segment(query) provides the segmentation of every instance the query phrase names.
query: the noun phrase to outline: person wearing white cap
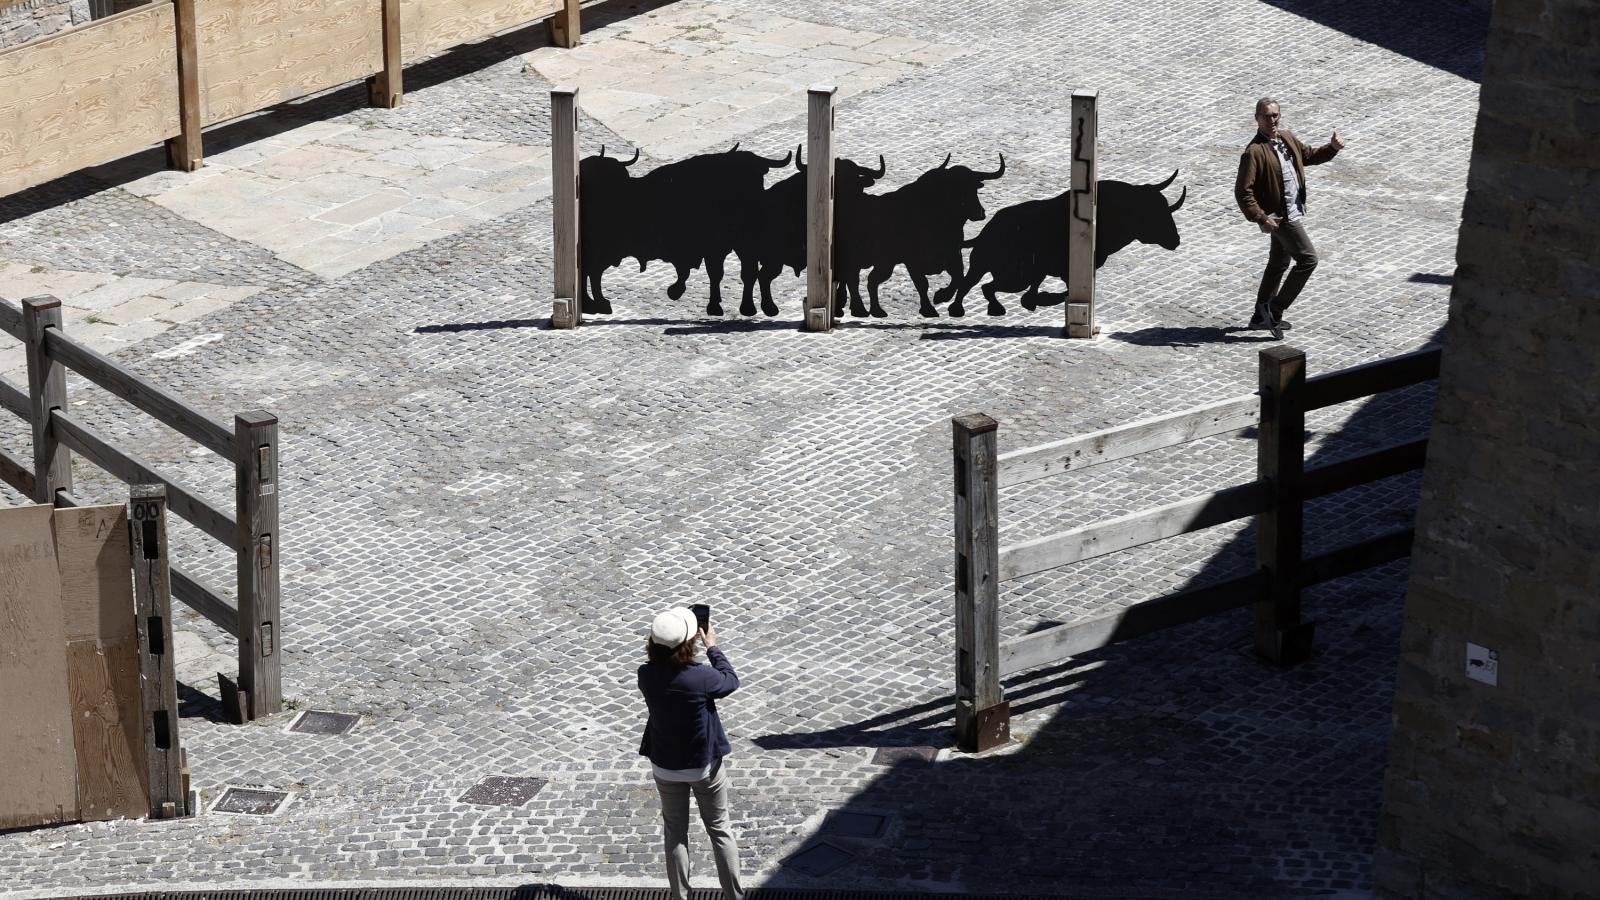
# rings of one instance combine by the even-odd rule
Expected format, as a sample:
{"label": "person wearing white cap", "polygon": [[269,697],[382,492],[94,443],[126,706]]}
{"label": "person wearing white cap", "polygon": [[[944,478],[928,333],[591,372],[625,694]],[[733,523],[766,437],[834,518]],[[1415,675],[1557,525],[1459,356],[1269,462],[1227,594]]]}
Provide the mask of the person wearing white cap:
{"label": "person wearing white cap", "polygon": [[[732,694],[739,686],[738,676],[717,643],[716,632],[709,624],[702,631],[691,609],[680,607],[663,611],[652,620],[647,648],[649,662],[638,668],[638,686],[649,712],[639,752],[650,760],[662,803],[667,874],[673,900],[689,900],[690,863],[687,845],[690,795],[692,791],[711,842],[724,900],[742,900],[744,893],[739,879],[737,846],[730,827],[727,782],[722,760],[731,750],[716,707],[716,700]],[[695,662],[696,640],[705,646],[710,665]]]}

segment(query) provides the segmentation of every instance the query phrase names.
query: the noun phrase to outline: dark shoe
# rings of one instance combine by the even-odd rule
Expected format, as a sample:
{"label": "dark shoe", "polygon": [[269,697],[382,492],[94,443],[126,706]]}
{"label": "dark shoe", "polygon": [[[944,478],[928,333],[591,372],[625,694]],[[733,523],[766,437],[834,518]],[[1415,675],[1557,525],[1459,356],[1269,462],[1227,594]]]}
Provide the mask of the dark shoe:
{"label": "dark shoe", "polygon": [[1292,324],[1287,320],[1283,318],[1284,309],[1273,305],[1270,310],[1273,319],[1279,329],[1286,331],[1292,329]]}
{"label": "dark shoe", "polygon": [[1276,320],[1267,304],[1258,304],[1254,314],[1250,320],[1247,328],[1253,330],[1269,330],[1275,327]]}

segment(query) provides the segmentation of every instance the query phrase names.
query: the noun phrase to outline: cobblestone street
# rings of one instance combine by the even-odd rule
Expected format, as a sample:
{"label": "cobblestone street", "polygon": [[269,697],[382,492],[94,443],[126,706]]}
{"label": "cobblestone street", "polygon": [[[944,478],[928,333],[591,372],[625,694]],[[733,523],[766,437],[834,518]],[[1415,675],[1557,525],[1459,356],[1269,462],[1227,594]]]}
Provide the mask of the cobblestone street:
{"label": "cobblestone street", "polygon": [[[950,417],[988,412],[1005,451],[1252,392],[1265,332],[1245,331],[1268,240],[1238,214],[1231,190],[1257,96],[1278,98],[1288,130],[1317,146],[1337,127],[1349,147],[1308,174],[1307,226],[1322,257],[1285,342],[1305,350],[1312,375],[1417,349],[1444,325],[1477,101],[1485,15],[1450,0],[1081,0],[1005,0],[983,7],[956,0],[610,0],[586,8],[582,48],[545,48],[543,25],[451,51],[408,69],[401,109],[367,108],[365,85],[346,87],[207,132],[205,169],[167,172],[154,150],[0,199],[0,298],[55,293],[68,306],[66,330],[216,416],[263,408],[280,417],[283,689],[292,709],[241,727],[223,723],[214,672],[235,672],[233,639],[187,608],[178,615],[183,740],[207,811],[187,820],[97,823],[0,834],[0,896],[33,897],[121,889],[376,882],[664,885],[658,799],[638,743],[645,712],[634,681],[651,615],[666,605],[709,602],[743,687],[720,706],[733,746],[729,781],[746,885],[1036,892],[1088,897],[1257,898],[1363,894],[1369,887],[1407,569],[1396,563],[1308,590],[1318,652],[1300,667],[1278,672],[1250,654],[1248,609],[1009,678],[1013,744],[975,757],[949,750],[953,711]],[[970,296],[966,318],[923,319],[904,273],[883,285],[886,319],[848,319],[830,336],[798,331],[803,278],[775,282],[780,317],[708,319],[705,271],[669,301],[670,267],[623,265],[605,278],[615,314],[550,331],[549,91],[554,81],[580,85],[582,153],[642,150],[638,171],[727,143],[778,157],[805,140],[805,85],[838,82],[837,151],[852,160],[887,159],[886,191],[942,161],[1007,172],[980,194],[987,212],[1067,189],[1071,90],[1099,89],[1100,178],[1186,189],[1177,250],[1136,244],[1111,257],[1098,274],[1100,338],[1063,341],[1060,305],[990,319]],[[1237,523],[1004,584],[1002,639],[1237,574],[1254,565],[1254,531]],[[1002,492],[1004,544],[1252,480],[1255,437],[1233,434]],[[232,469],[76,376],[68,381],[73,413],[232,510]],[[1426,432],[1432,389],[1417,388],[1309,415],[1308,461],[1326,462]],[[1308,505],[1308,554],[1409,523],[1420,481],[1415,472]],[[216,584],[233,584],[232,554],[174,518],[174,560]],[[288,791],[292,801],[273,817],[208,811],[228,785]],[[473,805],[460,798],[483,777],[545,779],[521,805]],[[348,735],[299,734],[286,728],[306,708],[360,714]],[[76,494],[119,503],[127,490],[79,459]],[[696,888],[716,882],[708,841],[697,819],[690,832]],[[0,335],[0,375],[26,388],[21,350]],[[0,446],[28,458],[28,424],[2,417]],[[885,817],[870,837],[841,828],[838,812]],[[880,749],[935,747],[932,761]]]}

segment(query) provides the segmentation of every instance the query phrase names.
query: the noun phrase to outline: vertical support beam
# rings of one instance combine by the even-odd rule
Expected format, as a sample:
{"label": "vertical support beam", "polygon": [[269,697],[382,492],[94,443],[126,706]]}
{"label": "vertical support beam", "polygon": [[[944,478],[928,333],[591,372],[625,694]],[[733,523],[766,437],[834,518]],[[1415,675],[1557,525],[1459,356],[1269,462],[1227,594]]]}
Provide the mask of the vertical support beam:
{"label": "vertical support beam", "polygon": [[549,21],[552,43],[562,48],[571,49],[579,45],[581,38],[581,19],[580,0],[564,0],[564,6],[553,15]]}
{"label": "vertical support beam", "polygon": [[201,105],[200,99],[196,23],[194,0],[173,0],[177,46],[177,61],[179,92],[179,113],[180,135],[167,140],[166,145],[170,167],[184,171],[195,171],[201,167],[203,158]]}
{"label": "vertical support beam", "polygon": [[833,329],[833,302],[834,176],[835,162],[833,144],[835,86],[820,84],[808,88],[808,115],[806,205],[807,229],[807,291],[804,302],[803,331],[827,332]]}
{"label": "vertical support beam", "polygon": [[956,727],[957,746],[968,752],[982,752],[1009,741],[1009,705],[1004,699],[999,681],[997,421],[985,415],[976,414],[952,418],[953,436],[955,546]]}
{"label": "vertical support beam", "polygon": [[70,451],[56,438],[50,415],[51,410],[66,410],[66,366],[46,355],[44,344],[46,329],[62,327],[61,301],[49,295],[23,299],[23,327],[25,336],[33,446],[34,502],[53,505],[58,491],[70,492],[72,488]]}
{"label": "vertical support beam", "polygon": [[400,0],[382,0],[382,70],[369,80],[369,101],[372,106],[387,108],[396,108],[401,104],[403,96],[403,82],[401,48]]}
{"label": "vertical support beam", "polygon": [[262,410],[236,415],[235,440],[238,599],[239,603],[239,689],[248,695],[248,718],[253,719],[279,711],[282,703],[281,680],[279,570],[282,548],[279,522],[277,417]]}
{"label": "vertical support beam", "polygon": [[580,288],[579,203],[577,128],[577,87],[557,85],[551,89],[552,169],[552,184],[554,239],[554,300],[551,324],[552,328],[569,329],[581,326],[583,319]]}
{"label": "vertical support beam", "polygon": [[135,613],[138,641],[145,755],[147,762],[150,818],[168,818],[187,815],[187,789],[183,782],[174,666],[168,545],[166,531],[166,487],[159,485],[133,485],[130,490],[129,523],[135,593]]}
{"label": "vertical support beam", "polygon": [[1066,305],[1066,336],[1070,338],[1092,338],[1099,330],[1094,319],[1095,287],[1095,247],[1098,187],[1097,170],[1097,111],[1098,91],[1074,90],[1072,97],[1072,137],[1071,192],[1068,258],[1068,301]]}
{"label": "vertical support beam", "polygon": [[1258,479],[1268,486],[1271,505],[1257,519],[1258,562],[1263,574],[1263,593],[1255,605],[1254,647],[1257,654],[1277,665],[1292,665],[1305,659],[1310,653],[1314,624],[1300,622],[1299,568],[1302,548],[1302,479],[1304,460],[1304,406],[1305,352],[1289,346],[1276,346],[1261,351],[1259,361],[1261,416],[1258,432]]}

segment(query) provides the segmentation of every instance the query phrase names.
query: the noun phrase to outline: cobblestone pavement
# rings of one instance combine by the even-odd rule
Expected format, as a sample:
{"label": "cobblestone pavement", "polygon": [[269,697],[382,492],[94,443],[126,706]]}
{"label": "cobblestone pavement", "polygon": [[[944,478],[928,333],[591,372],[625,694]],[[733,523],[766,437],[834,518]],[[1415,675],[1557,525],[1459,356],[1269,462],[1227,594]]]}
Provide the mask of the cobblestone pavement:
{"label": "cobblestone pavement", "polygon": [[[1262,334],[1241,330],[1267,246],[1233,209],[1231,183],[1257,95],[1278,96],[1290,128],[1318,143],[1337,125],[1350,148],[1310,174],[1310,226],[1324,261],[1295,312],[1292,336],[1316,373],[1413,349],[1433,340],[1444,320],[1476,102],[1483,15],[1447,1],[1278,4],[1246,0],[972,4],[953,0],[751,0],[740,7],[685,1],[596,6],[585,34],[590,55],[684,52],[668,22],[707,22],[706,42],[734,54],[751,35],[812,24],[843,48],[867,33],[955,49],[839,102],[838,145],[843,156],[887,156],[891,189],[945,157],[983,168],[1004,151],[1009,171],[982,192],[988,210],[1064,189],[1070,89],[1101,90],[1101,177],[1188,187],[1178,250],[1131,246],[1100,270],[1102,337],[1090,343],[1059,340],[1062,309],[923,321],[904,277],[884,286],[889,319],[848,322],[831,336],[796,331],[801,280],[782,278],[779,319],[706,319],[703,275],[678,302],[665,299],[666,272],[621,270],[607,279],[616,312],[574,332],[549,331],[549,200],[531,198],[345,272],[302,266],[268,237],[226,226],[200,186],[229,176],[98,170],[0,200],[0,261],[53,273],[260,289],[117,350],[118,359],[216,414],[266,407],[282,417],[284,680],[292,708],[357,712],[361,724],[343,737],[288,733],[294,709],[241,728],[220,723],[211,671],[228,666],[233,644],[203,619],[182,613],[183,738],[208,809],[229,784],[288,790],[293,801],[275,817],[205,813],[185,821],[100,823],[0,835],[0,890],[22,897],[139,886],[326,881],[661,883],[656,795],[636,748],[642,709],[631,682],[650,614],[669,603],[710,601],[745,685],[726,705],[736,831],[749,884],[1037,891],[1100,897],[1296,897],[1367,890],[1406,569],[1393,564],[1308,591],[1319,651],[1306,665],[1280,673],[1252,659],[1243,614],[1215,618],[1008,679],[1016,743],[985,755],[875,763],[879,748],[947,747],[952,714],[949,417],[981,410],[998,418],[1003,451],[1251,391]],[[209,153],[333,134],[453,138],[540,151],[549,140],[544,61],[559,59],[527,32],[457,50],[410,70],[402,110],[368,110],[350,87],[209,135]],[[1249,567],[1253,532],[1225,527],[1006,584],[1003,636],[1120,607]],[[1003,493],[1005,543],[1251,479],[1253,443],[1231,435]],[[222,505],[231,495],[228,467],[74,379],[73,410]],[[1312,416],[1310,455],[1320,463],[1422,432],[1432,396],[1420,388]],[[1404,477],[1313,503],[1306,518],[1310,552],[1410,521],[1418,480]],[[673,130],[609,110],[584,118],[583,146],[643,144],[645,169],[668,157]],[[774,156],[804,139],[804,95],[797,88],[787,120],[748,119],[743,146]],[[177,559],[216,583],[230,584],[232,558],[182,523],[174,526]],[[545,778],[537,796],[516,806],[471,806],[461,796],[489,774]],[[717,100],[684,84],[662,95],[661,116],[691,115]],[[111,502],[126,494],[79,463],[78,493]],[[874,836],[840,834],[836,811],[886,817]],[[703,832],[692,826],[699,884],[713,871]],[[279,171],[286,204],[317,176]],[[25,428],[6,418],[0,445],[25,450]],[[586,97],[606,94],[605,74],[579,69]]]}

